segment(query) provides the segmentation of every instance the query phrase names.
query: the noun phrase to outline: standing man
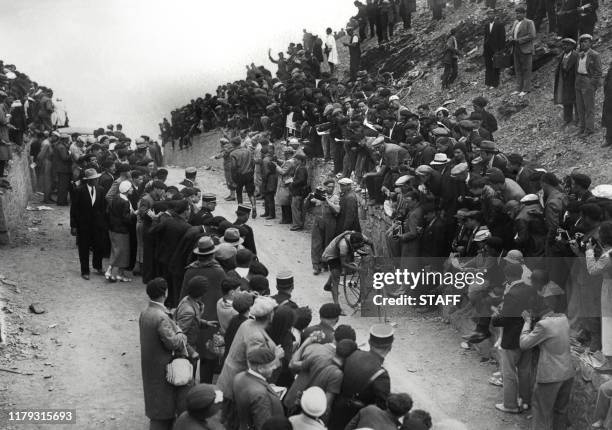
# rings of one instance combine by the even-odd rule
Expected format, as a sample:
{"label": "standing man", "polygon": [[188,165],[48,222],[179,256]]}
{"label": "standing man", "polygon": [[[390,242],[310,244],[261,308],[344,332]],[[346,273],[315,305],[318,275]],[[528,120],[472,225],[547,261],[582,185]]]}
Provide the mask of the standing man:
{"label": "standing man", "polygon": [[510,37],[513,45],[514,64],[517,82],[517,90],[511,93],[513,96],[517,94],[522,97],[531,91],[531,84],[532,66],[534,50],[534,41],[536,37],[536,29],[533,21],[524,17],[527,10],[522,6],[518,6],[515,10],[516,14],[516,19],[513,25]]}
{"label": "standing man", "polygon": [[254,179],[254,161],[252,153],[250,149],[241,146],[241,141],[239,137],[234,137],[231,142],[233,146],[233,150],[230,154],[230,168],[233,182],[236,184],[236,194],[238,205],[242,204],[243,200],[242,191],[245,189],[252,207],[252,217],[256,219],[256,201],[254,195],[255,188]]}
{"label": "standing man", "polygon": [[487,20],[484,25],[484,35],[483,54],[485,65],[485,85],[491,89],[499,86],[500,75],[501,69],[495,67],[493,60],[494,54],[505,49],[506,37],[505,25],[498,20],[494,9],[487,10]]}
{"label": "standing man", "polygon": [[606,134],[605,141],[602,145],[602,147],[608,147],[612,146],[612,63],[608,69],[607,75],[606,75],[604,83],[604,97],[602,117],[602,125],[606,130]]}
{"label": "standing man", "polygon": [[337,218],[336,229],[336,236],[346,231],[354,231],[361,232],[361,229],[358,214],[358,204],[357,197],[352,188],[353,182],[350,178],[344,178],[338,181],[340,187],[340,199],[339,204],[340,210]]}
{"label": "standing man", "polygon": [[347,30],[349,39],[349,43],[344,42],[344,46],[349,47],[350,61],[350,81],[356,81],[357,77],[357,73],[360,67],[360,58],[361,56],[360,41],[359,37],[354,33],[354,29],[350,26]]}
{"label": "standing man", "polygon": [[300,231],[304,229],[304,198],[309,194],[308,173],[306,165],[306,156],[302,150],[300,150],[295,153],[296,167],[290,189],[291,189],[292,200],[291,204],[293,225],[290,229],[292,231]]}
{"label": "standing man", "polygon": [[327,62],[330,68],[330,74],[333,76],[337,65],[339,61],[335,37],[332,33],[332,29],[327,27],[326,32],[325,45],[324,52],[326,56]]}
{"label": "standing man", "polygon": [[533,397],[533,415],[532,430],[565,430],[568,426],[568,409],[575,372],[571,357],[570,340],[570,326],[567,316],[562,313],[564,291],[555,284],[548,283],[539,292],[544,304],[543,309],[540,313],[540,319],[532,329],[532,317],[529,311],[523,311],[524,324],[520,337],[520,349],[527,350],[538,347],[539,355],[536,376],[536,382]]}
{"label": "standing man", "polygon": [[407,30],[411,28],[411,15],[416,12],[416,0],[400,0],[400,4],[399,13],[402,18],[403,22],[403,30]]}
{"label": "standing man", "polygon": [[311,245],[311,259],[315,276],[322,271],[322,263],[321,259],[324,250],[334,237],[336,229],[336,216],[340,209],[338,196],[334,193],[335,183],[333,179],[327,179],[324,183],[324,189],[317,189],[317,191],[307,197],[307,206],[313,207],[314,222],[313,223]]}
{"label": "standing man", "polygon": [[576,75],[576,71],[578,60],[578,55],[575,50],[576,46],[576,41],[570,38],[564,38],[562,41],[563,53],[560,57],[555,76],[554,93],[554,103],[563,105],[563,117],[565,126],[570,124],[574,119],[574,110],[576,103],[576,91],[575,87]]}
{"label": "standing man", "polygon": [[83,182],[74,192],[70,210],[70,217],[71,235],[76,236],[81,268],[81,277],[86,280],[90,279],[89,257],[91,248],[93,250],[93,266],[99,275],[103,275],[102,262],[104,243],[104,236],[107,232],[106,220],[106,202],[102,190],[97,184],[100,174],[93,169],[86,169],[84,173]]}
{"label": "standing man", "polygon": [[190,386],[176,387],[166,381],[166,367],[172,360],[175,353],[179,354],[185,353],[187,338],[172,320],[168,310],[164,305],[167,295],[167,284],[163,278],[155,278],[147,284],[146,291],[150,300],[146,309],[140,314],[139,323],[140,333],[141,363],[145,409],[146,416],[150,419],[150,430],[171,430],[177,411],[178,396],[182,392],[190,388]]}
{"label": "standing man", "polygon": [[68,206],[68,195],[72,173],[72,163],[70,155],[69,146],[70,136],[66,134],[62,134],[56,143],[53,148],[53,169],[57,182],[57,206]]}
{"label": "standing man", "polygon": [[594,114],[595,104],[595,94],[601,83],[602,71],[600,54],[591,48],[592,44],[592,36],[589,34],[582,34],[579,39],[580,48],[576,74],[575,89],[576,87],[576,104],[579,126],[579,135],[589,136],[595,132]]}

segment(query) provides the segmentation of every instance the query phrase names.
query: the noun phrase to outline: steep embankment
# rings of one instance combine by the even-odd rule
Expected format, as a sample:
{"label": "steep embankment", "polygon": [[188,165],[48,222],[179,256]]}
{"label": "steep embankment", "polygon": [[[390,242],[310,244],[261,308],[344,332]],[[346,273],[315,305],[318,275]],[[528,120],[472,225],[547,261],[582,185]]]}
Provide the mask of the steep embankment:
{"label": "steep embankment", "polygon": [[[402,103],[412,109],[422,103],[428,103],[433,109],[451,98],[455,101],[447,106],[451,111],[463,105],[471,111],[471,100],[480,94],[491,100],[488,109],[498,117],[500,129],[494,136],[502,151],[522,153],[527,159],[564,175],[573,167],[579,167],[591,175],[596,183],[612,182],[612,165],[609,148],[600,148],[604,138],[604,130],[600,130],[586,141],[573,136],[576,128],[562,129],[562,108],[552,103],[555,68],[557,63],[554,57],[560,53],[559,40],[544,33],[538,33],[536,70],[533,80],[534,91],[524,98],[509,95],[514,89],[514,81],[508,70],[504,71],[500,88],[490,91],[484,85],[484,67],[482,57],[482,22],[486,9],[473,3],[465,3],[459,10],[447,6],[443,21],[433,23],[430,11],[420,3],[418,12],[413,17],[413,29],[407,32],[398,31],[384,51],[377,47],[376,38],[369,39],[363,44],[362,67],[370,72],[391,72],[402,88]],[[455,29],[460,49],[467,54],[459,59],[459,75],[450,92],[442,91],[440,78],[442,74],[441,58],[446,37],[451,29]],[[605,74],[612,58],[610,43],[612,39],[612,10],[606,5],[601,5],[598,13],[599,19],[595,32],[597,40],[594,47],[601,54]],[[510,3],[499,7],[501,19],[505,22],[508,31],[512,23],[514,4]],[[600,123],[603,94],[601,90],[597,93],[596,108],[596,124]],[[339,40],[338,45],[344,73],[348,64],[348,53]]]}

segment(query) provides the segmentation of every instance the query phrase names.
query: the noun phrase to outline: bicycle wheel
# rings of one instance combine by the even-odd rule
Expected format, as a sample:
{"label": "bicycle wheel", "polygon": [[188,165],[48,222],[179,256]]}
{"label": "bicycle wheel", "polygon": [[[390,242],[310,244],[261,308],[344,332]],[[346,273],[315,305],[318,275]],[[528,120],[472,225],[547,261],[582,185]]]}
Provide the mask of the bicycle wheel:
{"label": "bicycle wheel", "polygon": [[359,305],[361,298],[361,294],[360,277],[358,272],[352,273],[354,274],[344,276],[343,289],[345,298],[347,303],[351,308],[355,308]]}

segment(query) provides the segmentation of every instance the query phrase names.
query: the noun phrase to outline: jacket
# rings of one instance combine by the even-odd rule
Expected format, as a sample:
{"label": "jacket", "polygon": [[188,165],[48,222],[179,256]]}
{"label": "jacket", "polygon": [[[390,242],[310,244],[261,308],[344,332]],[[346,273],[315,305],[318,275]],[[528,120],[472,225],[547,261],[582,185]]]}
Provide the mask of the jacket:
{"label": "jacket", "polygon": [[276,346],[275,342],[270,338],[262,324],[254,320],[250,319],[241,324],[236,333],[230,347],[223,367],[216,384],[219,390],[223,391],[225,397],[229,399],[234,399],[233,381],[238,374],[247,370],[247,354],[252,350],[266,346],[274,351]]}
{"label": "jacket", "polygon": [[162,304],[151,302],[141,314],[139,320],[141,356],[141,365],[146,416],[151,419],[158,420],[165,420],[174,418],[177,410],[177,396],[180,390],[190,387],[175,387],[169,384],[166,379],[166,365],[172,361],[173,351],[181,351],[186,340],[185,335],[178,333],[178,329]]}
{"label": "jacket", "polygon": [[96,186],[96,196],[93,206],[90,197],[88,186],[84,183],[73,192],[70,210],[70,227],[82,232],[86,231],[89,232],[106,229],[106,204],[101,187]]}
{"label": "jacket", "polygon": [[128,235],[132,219],[131,209],[129,201],[122,198],[120,196],[116,196],[110,203],[108,209],[109,231],[116,233],[127,234]]}
{"label": "jacket", "polygon": [[515,41],[515,49],[519,49],[522,54],[535,54],[535,48],[534,41],[536,37],[536,31],[534,22],[529,19],[525,18],[521,21],[516,20],[514,23],[510,34],[513,38],[515,30],[518,25],[517,37]]}
{"label": "jacket", "polygon": [[[587,78],[591,80],[591,84],[592,84],[596,90],[601,84],[602,73],[601,58],[599,53],[593,49],[589,49],[586,53],[586,64]],[[578,71],[579,66],[577,64],[576,71],[577,75],[581,75]],[[579,51],[578,56],[578,64],[580,60],[581,54]]]}
{"label": "jacket", "polygon": [[484,40],[483,47],[483,53],[485,56],[492,55],[497,52],[504,50],[506,42],[506,36],[505,25],[497,20],[495,20],[491,30],[489,29],[490,23],[486,21],[483,25]]}
{"label": "jacket", "polygon": [[544,217],[543,209],[540,204],[536,203],[523,206],[515,217],[513,225],[514,225],[515,235],[514,241],[517,249],[521,251],[526,258],[543,256],[545,247],[546,236],[547,232]]}
{"label": "jacket", "polygon": [[235,394],[234,398],[237,416],[240,430],[260,430],[265,422],[271,417],[279,416],[284,417],[284,411],[279,397],[273,390],[268,382],[248,371],[243,371],[236,375],[233,385]]}
{"label": "jacket", "polygon": [[533,308],[535,297],[535,291],[532,287],[525,284],[520,280],[515,281],[503,298],[501,309],[498,316],[493,318],[492,323],[495,327],[504,327],[501,343],[501,348],[509,350],[520,349],[520,337],[523,324],[522,312]]}
{"label": "jacket", "polygon": [[561,54],[559,58],[555,74],[554,91],[554,100],[556,104],[566,105],[575,103],[575,85],[578,56],[577,51],[572,51],[564,62],[565,54]]}
{"label": "jacket", "polygon": [[150,234],[155,237],[156,241],[161,246],[156,246],[155,252],[155,256],[158,261],[166,265],[168,265],[173,254],[179,242],[190,226],[184,219],[174,213],[172,216],[162,221],[150,229]]}
{"label": "jacket", "polygon": [[529,332],[529,328],[526,323],[520,336],[520,347],[525,350],[539,346],[539,355],[536,376],[536,382],[541,383],[547,383],[562,382],[574,377],[575,373],[571,355],[570,344],[570,326],[567,316],[563,314],[551,314],[545,316],[535,324],[533,331]]}
{"label": "jacket", "polygon": [[340,211],[337,218],[336,229],[336,236],[346,231],[354,231],[361,232],[361,228],[358,215],[358,206],[357,197],[353,191],[350,191],[345,194],[340,196]]}

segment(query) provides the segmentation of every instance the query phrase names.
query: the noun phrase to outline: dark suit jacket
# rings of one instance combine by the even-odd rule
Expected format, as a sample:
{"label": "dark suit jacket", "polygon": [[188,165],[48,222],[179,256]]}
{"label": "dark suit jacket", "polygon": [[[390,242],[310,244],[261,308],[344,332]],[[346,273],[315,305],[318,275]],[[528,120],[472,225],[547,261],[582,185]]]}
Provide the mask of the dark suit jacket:
{"label": "dark suit jacket", "polygon": [[90,232],[97,229],[106,229],[106,201],[101,187],[96,186],[96,199],[92,207],[89,190],[86,184],[81,184],[73,193],[70,211],[70,224],[71,228],[76,228],[80,232]]}
{"label": "dark suit jacket", "polygon": [[271,417],[280,416],[285,416],[280,398],[276,395],[267,382],[248,372],[242,372],[237,374],[233,382],[234,390],[234,398],[239,425],[239,430],[247,430],[251,429],[260,430],[265,422]]}
{"label": "dark suit jacket", "polygon": [[489,22],[485,22],[483,26],[484,38],[483,50],[484,55],[491,55],[495,53],[504,49],[506,41],[505,38],[505,28],[504,24],[496,20],[493,25],[492,30],[493,31],[489,31]]}
{"label": "dark suit jacket", "polygon": [[158,224],[152,227],[149,233],[154,236],[156,240],[156,242],[162,246],[156,246],[155,255],[156,259],[163,264],[168,265],[172,256],[183,236],[189,228],[190,226],[185,220],[176,215],[172,215]]}
{"label": "dark suit jacket", "polygon": [[520,349],[520,336],[523,325],[522,311],[526,310],[533,309],[536,297],[534,288],[519,281],[517,284],[513,285],[509,291],[504,295],[502,307],[498,316],[493,319],[493,326],[504,327],[501,344],[503,349]]}
{"label": "dark suit jacket", "polygon": [[336,225],[336,235],[340,234],[346,231],[356,231],[361,232],[361,229],[358,214],[358,203],[357,198],[354,192],[351,191],[340,197],[340,210]]}

